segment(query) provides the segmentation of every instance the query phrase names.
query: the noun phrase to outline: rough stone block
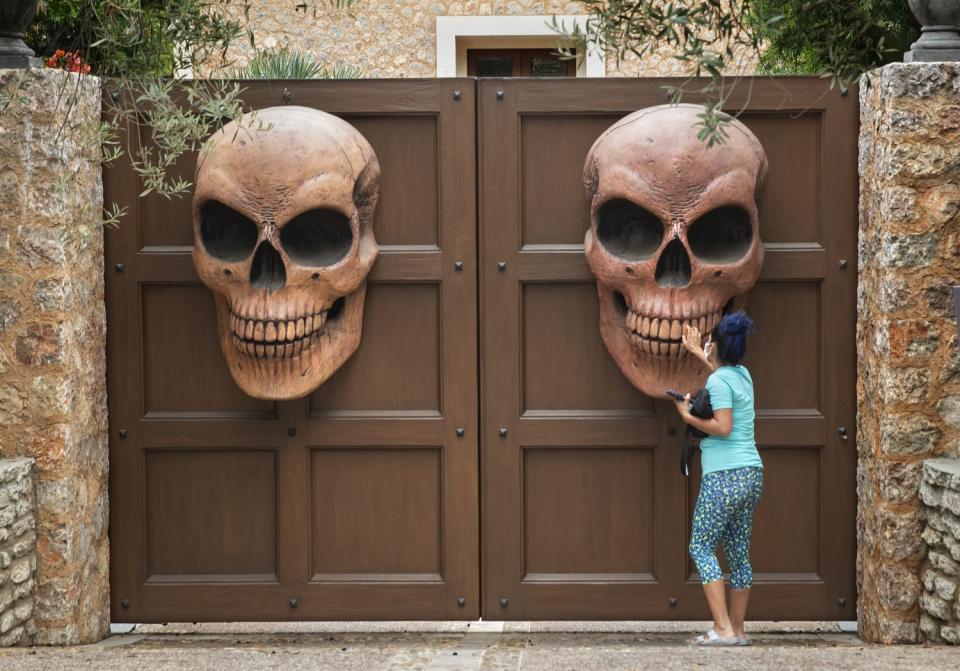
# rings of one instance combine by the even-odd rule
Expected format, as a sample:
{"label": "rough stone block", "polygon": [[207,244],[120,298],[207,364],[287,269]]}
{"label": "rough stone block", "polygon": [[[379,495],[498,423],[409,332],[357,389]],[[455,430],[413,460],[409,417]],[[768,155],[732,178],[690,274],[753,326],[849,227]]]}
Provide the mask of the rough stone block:
{"label": "rough stone block", "polygon": [[8,647],[18,645],[22,643],[26,630],[24,626],[17,626],[6,633],[0,636],[0,647]]}
{"label": "rough stone block", "polygon": [[912,98],[925,99],[948,92],[953,79],[953,73],[949,66],[914,63],[891,63],[870,73],[871,84],[880,90],[884,105],[894,105],[896,99],[904,98],[908,99]]}
{"label": "rough stone block", "polygon": [[15,616],[19,622],[24,622],[30,617],[33,611],[33,603],[32,599],[28,598],[22,600],[14,607],[13,611]]}
{"label": "rough stone block", "polygon": [[31,578],[20,584],[13,586],[13,592],[12,592],[14,600],[19,600],[31,596],[34,592],[34,586],[35,588],[34,580]]}
{"label": "rough stone block", "polygon": [[945,576],[938,574],[934,574],[932,582],[932,592],[938,597],[947,602],[952,601],[957,591],[957,585],[955,581]]}
{"label": "rough stone block", "polygon": [[931,508],[940,508],[944,493],[944,488],[936,486],[926,481],[921,483],[919,491],[920,500],[927,506]]}
{"label": "rough stone block", "polygon": [[919,486],[922,464],[894,462],[884,460],[879,462],[877,466],[877,480],[879,487],[879,495],[883,500],[893,503],[909,503],[916,500]]}
{"label": "rough stone block", "polygon": [[880,438],[881,450],[885,453],[891,455],[927,455],[934,452],[942,434],[941,430],[924,416],[894,414],[884,416],[881,420]]}
{"label": "rough stone block", "polygon": [[944,574],[954,577],[960,576],[960,564],[944,553],[934,549],[930,549],[928,553],[928,559],[933,567]]}
{"label": "rough stone block", "polygon": [[921,591],[920,583],[914,571],[901,565],[889,562],[882,562],[878,568],[876,576],[876,589],[881,605],[888,610],[897,611],[904,611],[914,607]]}
{"label": "rough stone block", "polygon": [[40,324],[34,324],[27,327],[15,342],[15,350],[18,361],[24,365],[38,366],[62,363],[64,358],[65,332],[62,325]]}
{"label": "rough stone block", "polygon": [[928,459],[923,462],[923,480],[935,486],[948,488],[960,491],[960,459],[952,458],[942,458],[936,458]]}
{"label": "rough stone block", "polygon": [[[16,521],[15,521],[11,528],[14,537],[18,538],[29,531],[35,530],[36,526],[36,522],[33,515],[28,515]],[[0,543],[7,539],[0,537]]]}
{"label": "rough stone block", "polygon": [[923,524],[916,512],[903,512],[886,509],[882,509],[878,517],[879,523],[879,539],[880,553],[883,558],[897,562],[913,561],[922,556],[925,547],[922,541]]}
{"label": "rough stone block", "polygon": [[933,594],[925,592],[920,595],[920,606],[923,611],[941,620],[948,621],[952,620],[952,611],[950,603]]}
{"label": "rough stone block", "polygon": [[955,428],[960,428],[960,395],[951,395],[943,398],[939,404],[938,410],[943,421],[948,425]]}
{"label": "rough stone block", "polygon": [[929,546],[937,546],[942,544],[943,540],[942,534],[928,525],[924,530],[922,537],[923,541]]}
{"label": "rough stone block", "polygon": [[943,642],[940,635],[941,625],[939,621],[925,614],[921,614],[920,621],[920,631],[926,640],[937,643]]}
{"label": "rough stone block", "polygon": [[11,581],[15,584],[19,584],[24,582],[30,577],[32,570],[29,557],[24,557],[13,562],[10,568],[10,575]]}
{"label": "rough stone block", "polygon": [[907,368],[903,369],[883,368],[879,375],[883,398],[888,403],[917,403],[921,401],[927,396],[930,386],[930,371],[920,368]]}

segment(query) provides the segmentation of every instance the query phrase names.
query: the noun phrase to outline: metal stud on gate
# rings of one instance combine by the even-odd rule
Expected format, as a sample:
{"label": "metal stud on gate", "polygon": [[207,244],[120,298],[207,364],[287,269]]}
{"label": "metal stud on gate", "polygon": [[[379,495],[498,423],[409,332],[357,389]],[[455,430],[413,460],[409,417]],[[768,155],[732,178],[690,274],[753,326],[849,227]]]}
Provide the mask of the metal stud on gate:
{"label": "metal stud on gate", "polygon": [[288,427],[287,432],[289,437],[295,437],[297,433],[297,431],[295,427]]}
{"label": "metal stud on gate", "polygon": [[129,608],[129,600],[124,598],[121,602],[121,604],[122,608],[127,609]]}
{"label": "metal stud on gate", "polygon": [[128,431],[125,429],[120,429],[118,432],[119,437],[122,439],[126,439],[128,436]]}
{"label": "metal stud on gate", "polygon": [[124,272],[124,264],[122,263],[116,263],[114,267],[115,267],[115,272],[120,273]]}
{"label": "metal stud on gate", "polygon": [[464,262],[462,261],[457,261],[454,263],[454,267],[455,271],[459,272],[463,270],[464,268]]}
{"label": "metal stud on gate", "polygon": [[453,99],[457,101],[461,100],[461,91],[459,90],[454,90],[453,93]]}
{"label": "metal stud on gate", "polygon": [[668,604],[670,608],[674,608],[676,607],[678,603],[678,599],[675,597],[669,597],[668,600]]}
{"label": "metal stud on gate", "polygon": [[293,91],[285,86],[281,93],[281,105],[288,105],[293,97]]}
{"label": "metal stud on gate", "polygon": [[498,271],[503,272],[505,271],[507,266],[506,262],[501,261],[497,263],[497,267]]}
{"label": "metal stud on gate", "polygon": [[462,427],[457,427],[456,431],[456,435],[459,439],[460,438],[464,437],[465,433],[465,429]]}
{"label": "metal stud on gate", "polygon": [[503,90],[497,90],[496,93],[496,98],[499,100],[503,100],[504,96],[505,95]]}
{"label": "metal stud on gate", "polygon": [[509,603],[509,599],[504,597],[500,597],[499,601],[501,608],[507,608]]}
{"label": "metal stud on gate", "polygon": [[289,606],[294,609],[298,608],[299,602],[298,598],[290,598],[289,601]]}
{"label": "metal stud on gate", "polygon": [[498,432],[500,437],[504,438],[508,435],[508,431],[507,428],[501,427]]}
{"label": "metal stud on gate", "polygon": [[465,597],[461,596],[457,598],[457,601],[458,607],[465,607],[465,601],[466,603]]}

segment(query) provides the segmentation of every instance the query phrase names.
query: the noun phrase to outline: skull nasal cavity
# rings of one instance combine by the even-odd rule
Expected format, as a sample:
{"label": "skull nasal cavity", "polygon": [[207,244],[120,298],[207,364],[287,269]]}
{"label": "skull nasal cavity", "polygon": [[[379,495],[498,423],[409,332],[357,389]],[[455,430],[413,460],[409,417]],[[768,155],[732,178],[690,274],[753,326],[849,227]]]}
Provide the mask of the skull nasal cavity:
{"label": "skull nasal cavity", "polygon": [[674,239],[665,248],[658,261],[655,273],[655,278],[658,285],[665,287],[683,287],[689,284],[692,274],[690,260],[686,250],[679,239]]}
{"label": "skull nasal cavity", "polygon": [[250,282],[253,287],[258,289],[277,290],[285,287],[286,275],[283,260],[279,254],[269,242],[265,241],[260,244],[256,252],[251,266],[250,277]]}

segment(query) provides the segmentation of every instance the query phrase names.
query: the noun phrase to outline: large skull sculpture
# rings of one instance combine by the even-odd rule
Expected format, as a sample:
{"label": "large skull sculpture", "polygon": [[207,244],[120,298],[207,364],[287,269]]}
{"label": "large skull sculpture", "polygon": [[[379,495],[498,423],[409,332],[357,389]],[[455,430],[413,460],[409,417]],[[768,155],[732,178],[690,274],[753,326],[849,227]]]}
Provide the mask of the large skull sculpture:
{"label": "large skull sculpture", "polygon": [[694,105],[664,105],[637,111],[614,124],[596,140],[585,161],[584,180],[590,202],[591,226],[585,237],[586,259],[598,282],[601,336],[610,353],[631,383],[649,396],[664,397],[668,388],[691,393],[702,387],[705,376],[703,365],[683,350],[680,338],[684,324],[696,325],[703,333],[709,333],[736,297],[751,289],[759,276],[763,254],[757,210],[767,169],[766,155],[758,139],[741,123],[733,119],[726,125],[727,141],[710,147],[697,137],[702,107]]}
{"label": "large skull sculpture", "polygon": [[379,252],[372,229],[381,171],[372,147],[354,127],[337,117],[316,110],[293,106],[264,109],[227,125],[206,142],[197,167],[193,206],[195,242],[193,260],[201,281],[215,292],[220,344],[234,381],[250,396],[278,400],[298,398],[308,394],[330,377],[356,350],[360,343],[366,278]]}

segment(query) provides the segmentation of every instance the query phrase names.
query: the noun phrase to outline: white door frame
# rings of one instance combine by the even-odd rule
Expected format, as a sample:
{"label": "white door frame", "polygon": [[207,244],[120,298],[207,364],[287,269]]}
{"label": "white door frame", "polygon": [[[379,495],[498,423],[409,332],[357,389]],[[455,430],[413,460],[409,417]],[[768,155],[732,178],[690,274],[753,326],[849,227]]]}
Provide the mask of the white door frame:
{"label": "white door frame", "polygon": [[[560,38],[550,27],[551,15],[500,15],[496,16],[438,16],[436,22],[436,51],[437,77],[454,77],[466,75],[465,49],[468,45],[473,48],[507,48],[548,47],[556,45]],[[588,50],[585,59],[578,61],[577,76],[594,77],[604,77],[606,73],[605,54],[598,50]],[[556,21],[569,28],[576,24],[583,32],[588,17],[584,15],[556,15]]]}

